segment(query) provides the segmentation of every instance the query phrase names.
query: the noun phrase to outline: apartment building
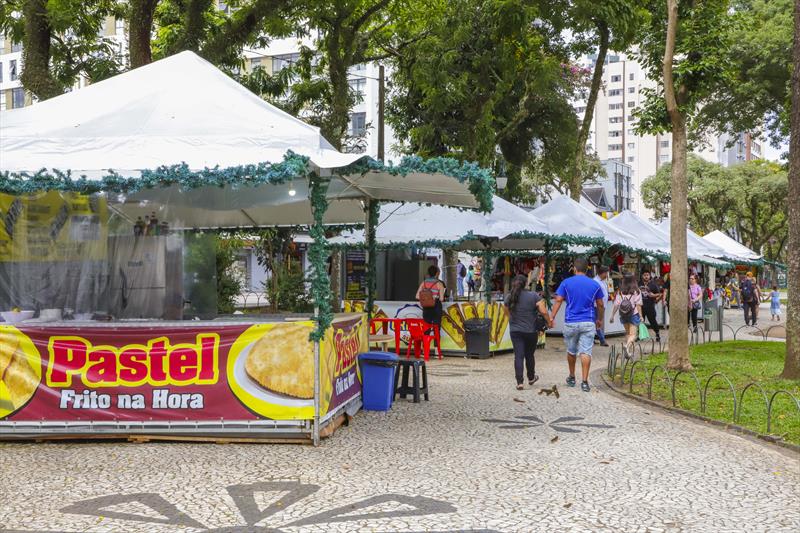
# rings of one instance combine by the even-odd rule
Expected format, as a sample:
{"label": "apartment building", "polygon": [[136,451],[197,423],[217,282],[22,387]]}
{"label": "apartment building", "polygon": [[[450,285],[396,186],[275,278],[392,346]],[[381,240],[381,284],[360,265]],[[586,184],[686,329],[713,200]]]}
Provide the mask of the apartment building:
{"label": "apartment building", "polygon": [[[347,133],[350,138],[346,149],[374,157],[378,157],[378,137],[377,133],[379,101],[379,65],[374,63],[366,63],[352,66],[348,73],[348,83],[356,95],[357,101],[349,115],[349,128]],[[275,74],[299,59],[301,46],[312,47],[313,43],[312,39],[291,37],[272,41],[267,48],[245,50],[245,67],[249,72],[259,66],[270,74]],[[391,149],[396,142],[396,138],[390,126],[386,125],[384,129],[385,141],[385,159],[397,161],[400,156]],[[389,77],[389,71],[387,67],[385,77]]]}
{"label": "apartment building", "polygon": [[[671,161],[672,153],[672,143],[671,134],[655,135],[639,135],[635,132],[636,120],[633,115],[634,110],[644,102],[643,89],[656,87],[656,81],[648,78],[647,73],[632,54],[611,54],[607,56],[603,79],[603,86],[596,102],[588,145],[602,161],[623,163],[630,167],[630,209],[648,218],[653,214],[642,204],[641,185],[644,180],[654,175],[660,166]],[[710,137],[703,146],[698,146],[695,150],[696,154],[711,162],[727,165],[762,157],[762,146],[745,132],[734,139],[726,135]],[[577,101],[575,105],[576,114],[582,120],[586,107],[586,101]],[[608,189],[615,187],[613,172],[609,172]],[[594,57],[586,60],[586,66],[593,67]]]}

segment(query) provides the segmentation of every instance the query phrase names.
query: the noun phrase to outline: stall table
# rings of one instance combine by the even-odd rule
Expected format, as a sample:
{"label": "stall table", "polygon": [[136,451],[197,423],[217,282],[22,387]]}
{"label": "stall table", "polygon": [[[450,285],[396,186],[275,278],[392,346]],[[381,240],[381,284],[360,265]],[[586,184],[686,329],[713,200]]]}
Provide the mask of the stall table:
{"label": "stall table", "polygon": [[[216,436],[244,435],[257,439],[293,434],[300,438],[310,438],[314,411],[314,344],[308,337],[315,324],[312,318],[275,316],[251,318],[247,320],[177,321],[134,320],[113,322],[23,322],[16,325],[0,324],[0,438],[103,435]],[[323,427],[347,409],[352,414],[360,405],[361,382],[356,355],[368,350],[366,315],[359,313],[338,313],[320,345],[320,415]]]}

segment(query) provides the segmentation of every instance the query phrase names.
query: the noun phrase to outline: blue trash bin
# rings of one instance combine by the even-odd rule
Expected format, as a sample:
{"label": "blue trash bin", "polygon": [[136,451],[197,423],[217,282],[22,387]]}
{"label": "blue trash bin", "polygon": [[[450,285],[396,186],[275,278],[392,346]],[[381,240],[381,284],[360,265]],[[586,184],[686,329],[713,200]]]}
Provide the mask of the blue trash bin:
{"label": "blue trash bin", "polygon": [[362,384],[362,401],[364,410],[387,411],[391,408],[394,397],[394,381],[399,359],[397,355],[393,353],[375,351],[359,354],[359,362],[361,370]]}

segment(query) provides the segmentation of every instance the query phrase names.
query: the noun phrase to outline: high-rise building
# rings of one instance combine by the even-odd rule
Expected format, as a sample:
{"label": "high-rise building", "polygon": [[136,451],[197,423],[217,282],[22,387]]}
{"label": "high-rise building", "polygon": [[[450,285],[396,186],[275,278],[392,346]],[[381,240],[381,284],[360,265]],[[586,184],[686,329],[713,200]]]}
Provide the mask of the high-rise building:
{"label": "high-rise building", "polygon": [[[595,152],[602,161],[625,163],[631,167],[631,182],[630,209],[646,217],[652,215],[642,202],[641,189],[642,182],[655,174],[660,166],[671,161],[672,153],[672,134],[654,135],[639,135],[635,132],[636,122],[633,112],[645,100],[641,90],[656,88],[657,82],[648,78],[647,72],[632,54],[620,54],[612,53],[607,56],[603,77],[603,85],[597,99],[587,147]],[[695,153],[709,161],[727,166],[735,163],[762,157],[762,146],[747,133],[737,135],[733,143],[728,135],[710,137],[705,144],[696,148]],[[586,107],[586,100],[575,102],[576,114],[582,120]],[[589,57],[586,66],[593,67],[594,58]],[[608,190],[605,197],[609,198]]]}

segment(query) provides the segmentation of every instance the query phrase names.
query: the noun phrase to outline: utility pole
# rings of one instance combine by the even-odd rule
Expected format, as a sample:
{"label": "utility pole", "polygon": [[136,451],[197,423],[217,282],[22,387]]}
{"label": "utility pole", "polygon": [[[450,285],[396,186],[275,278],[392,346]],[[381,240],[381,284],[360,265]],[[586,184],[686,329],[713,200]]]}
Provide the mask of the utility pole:
{"label": "utility pole", "polygon": [[384,161],[385,151],[384,117],[385,91],[385,81],[384,66],[379,64],[379,76],[378,80],[379,84],[378,97],[378,135],[377,158],[382,162]]}

